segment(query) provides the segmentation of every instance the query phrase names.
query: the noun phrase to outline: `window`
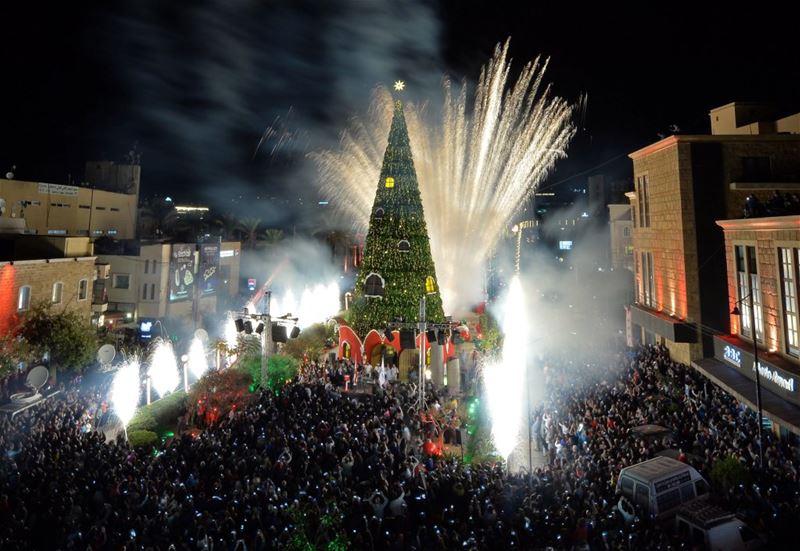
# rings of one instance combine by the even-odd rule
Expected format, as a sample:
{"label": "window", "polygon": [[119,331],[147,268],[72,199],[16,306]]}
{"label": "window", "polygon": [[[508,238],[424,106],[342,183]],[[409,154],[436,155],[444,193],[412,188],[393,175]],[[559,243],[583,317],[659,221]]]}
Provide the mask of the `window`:
{"label": "window", "polygon": [[685,503],[690,501],[695,498],[694,489],[693,485],[690,483],[684,485],[680,487],[681,498],[681,502]]}
{"label": "window", "polygon": [[153,260],[152,263],[152,273],[155,274],[157,273],[157,260]]}
{"label": "window", "polygon": [[113,288],[118,289],[129,289],[130,283],[130,278],[129,274],[113,274],[112,284]]}
{"label": "window", "polygon": [[91,206],[89,205],[79,205],[79,208],[82,209],[91,209]]}
{"label": "window", "polygon": [[78,300],[86,300],[88,295],[88,279],[80,279],[78,286]]}
{"label": "window", "polygon": [[787,353],[800,358],[800,341],[798,333],[797,277],[797,249],[779,248],[781,275],[781,286],[783,305],[785,346]]}
{"label": "window", "polygon": [[387,177],[385,180],[385,187],[388,188],[393,188],[395,184],[395,181],[393,177]]}
{"label": "window", "polygon": [[649,189],[648,177],[645,175],[637,177],[636,189],[638,202],[638,221],[639,227],[650,227]]}
{"label": "window", "polygon": [[752,300],[755,325],[756,340],[763,340],[763,324],[761,304],[760,283],[757,266],[756,250],[754,246],[736,245],[735,256],[737,276],[738,305],[741,313],[740,318],[740,334],[747,337],[752,338],[750,305]]}
{"label": "window", "polygon": [[383,220],[384,216],[384,209],[382,208],[378,208],[375,212],[374,217],[376,221],[380,221]]}
{"label": "window", "polygon": [[646,510],[649,510],[649,488],[643,484],[639,483],[636,484],[635,501],[636,505],[640,506]]}
{"label": "window", "polygon": [[658,495],[656,500],[659,514],[672,509],[680,505],[681,503],[681,497],[677,488]]}
{"label": "window", "polygon": [[631,245],[627,245],[625,248],[625,252],[627,256],[632,256],[634,253],[634,247]]}
{"label": "window", "polygon": [[621,482],[621,488],[622,494],[632,500],[634,496],[633,497],[634,489],[634,482],[632,478],[626,477],[622,477]]}
{"label": "window", "polygon": [[93,235],[101,235],[103,234],[103,230],[93,230]]}
{"label": "window", "polygon": [[368,275],[365,281],[364,292],[366,296],[379,297],[384,297],[385,288],[385,281],[380,275],[373,272]]}
{"label": "window", "polygon": [[66,235],[68,232],[64,229],[48,229],[48,235]]}
{"label": "window", "polygon": [[94,208],[97,210],[106,210],[106,207],[102,207],[98,206]]}
{"label": "window", "polygon": [[654,268],[653,256],[651,252],[641,252],[641,268],[642,272],[641,276],[642,284],[642,294],[640,298],[645,305],[651,308],[658,308],[655,293]]}
{"label": "window", "polygon": [[107,232],[108,235],[117,235],[117,233],[118,233],[116,229],[109,229]]}
{"label": "window", "polygon": [[398,248],[399,252],[404,253],[410,252],[410,244],[408,240],[402,239],[404,240],[399,241],[398,244]]}
{"label": "window", "polygon": [[142,300],[146,300],[147,298],[148,283],[143,283],[142,286]]}
{"label": "window", "polygon": [[24,311],[28,310],[30,306],[31,294],[31,286],[24,286],[19,289],[18,294],[18,311]]}
{"label": "window", "polygon": [[623,226],[623,237],[630,237],[631,233],[631,229],[629,226],[625,226],[624,228]]}
{"label": "window", "polygon": [[145,262],[144,268],[144,272],[145,274],[149,273],[149,263],[150,263],[149,259],[146,259]]}
{"label": "window", "polygon": [[155,292],[155,284],[153,283],[151,284],[150,285],[150,300],[154,300]]}
{"label": "window", "polygon": [[698,497],[708,494],[709,490],[708,484],[703,480],[699,480],[695,482],[695,492]]}
{"label": "window", "polygon": [[742,169],[742,179],[747,182],[762,181],[770,181],[772,177],[771,165],[770,158],[766,156],[759,156],[755,157],[741,157]]}
{"label": "window", "polygon": [[59,304],[62,302],[63,292],[63,282],[55,282],[52,287],[52,291],[51,302],[54,304]]}
{"label": "window", "polygon": [[121,210],[118,208],[112,207],[111,206],[110,211],[114,212],[118,212]]}
{"label": "window", "polygon": [[431,276],[427,276],[425,280],[425,286],[424,284],[426,294],[432,294],[437,292],[435,281],[433,277]]}

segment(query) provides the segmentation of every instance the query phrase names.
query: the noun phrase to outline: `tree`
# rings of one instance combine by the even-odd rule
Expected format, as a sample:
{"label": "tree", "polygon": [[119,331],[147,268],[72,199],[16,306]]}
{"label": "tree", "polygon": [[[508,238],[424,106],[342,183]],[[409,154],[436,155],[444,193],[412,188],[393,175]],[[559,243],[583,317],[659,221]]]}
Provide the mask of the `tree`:
{"label": "tree", "polygon": [[220,228],[220,233],[223,239],[228,240],[236,240],[242,228],[239,220],[234,214],[227,212],[221,215],[214,220],[214,224]]}
{"label": "tree", "polygon": [[306,354],[311,361],[316,360],[324,353],[326,341],[334,337],[333,333],[329,330],[327,325],[319,323],[311,326],[303,330],[297,338],[289,339],[283,348],[283,353],[302,361]]}
{"label": "tree", "polygon": [[170,236],[178,220],[177,213],[174,207],[174,203],[163,198],[155,197],[139,206],[139,231],[141,236],[156,238]]}
{"label": "tree", "polygon": [[249,248],[254,249],[257,241],[259,237],[258,232],[258,228],[262,221],[260,218],[251,217],[241,218],[240,226],[243,232],[243,236],[245,240],[245,245]]}
{"label": "tree", "polygon": [[284,236],[283,230],[270,228],[271,229],[266,229],[263,233],[264,240],[267,244],[271,246],[275,246],[279,244],[283,240]]}
{"label": "tree", "polygon": [[427,295],[426,312],[428,321],[440,323],[445,319],[428,237],[423,208],[412,157],[409,139],[401,103],[396,101],[394,113],[370,221],[363,259],[356,282],[353,310],[354,329],[363,337],[369,330],[380,328],[399,317],[411,322],[418,319],[420,298]]}
{"label": "tree", "polygon": [[0,379],[16,371],[19,362],[25,360],[28,356],[28,350],[27,343],[22,337],[16,336],[13,332],[4,336],[0,337]]}
{"label": "tree", "polygon": [[29,345],[33,354],[39,357],[49,354],[51,376],[54,376],[58,369],[81,372],[92,360],[97,349],[97,335],[91,324],[78,313],[71,310],[56,310],[48,302],[40,302],[32,307],[25,316],[20,327],[19,334]]}

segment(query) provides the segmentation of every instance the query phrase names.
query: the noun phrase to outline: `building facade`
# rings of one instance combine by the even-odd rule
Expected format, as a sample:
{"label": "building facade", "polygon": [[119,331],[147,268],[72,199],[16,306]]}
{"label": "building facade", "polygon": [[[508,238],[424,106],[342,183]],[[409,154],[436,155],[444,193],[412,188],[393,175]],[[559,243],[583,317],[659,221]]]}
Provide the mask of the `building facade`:
{"label": "building facade", "polygon": [[633,272],[633,251],[632,230],[633,224],[630,204],[608,204],[609,218],[609,223],[611,267],[615,270],[620,270],[624,269]]}
{"label": "building facade", "polygon": [[95,238],[106,236],[121,239],[131,239],[135,237],[138,211],[140,165],[116,165],[111,162],[87,162],[87,178],[90,182],[80,186],[56,184],[8,179],[0,180],[0,218],[13,219],[4,223],[0,219],[0,226],[13,225],[14,231],[37,235],[74,236]]}
{"label": "building facade", "polygon": [[168,320],[177,326],[194,328],[204,326],[204,318],[217,315],[218,306],[226,307],[230,297],[238,294],[240,247],[239,242],[209,243],[141,243],[137,241],[106,243],[98,252],[98,264],[107,265],[107,278],[103,279],[102,289],[97,289],[95,294],[102,295],[107,304],[101,317],[97,315],[97,321],[110,327],[136,324],[141,320]]}
{"label": "building facade", "polygon": [[[636,300],[631,309],[632,326],[636,337],[645,342],[660,342],[668,347],[674,359],[687,363],[713,353],[713,332],[729,332],[728,299],[725,286],[726,268],[723,254],[725,240],[715,221],[742,217],[748,201],[766,205],[773,200],[776,192],[791,193],[800,190],[800,134],[740,134],[684,135],[671,136],[631,154],[633,164],[635,191],[629,194],[633,215],[633,252]],[[736,117],[736,103],[711,111],[712,120]],[[760,125],[764,130],[776,126]],[[712,125],[715,131],[726,128]]]}
{"label": "building facade", "polygon": [[77,312],[89,322],[92,310],[92,289],[95,276],[95,258],[91,252],[91,244],[88,238],[42,238],[31,236],[14,236],[2,235],[0,241],[0,334],[4,334],[29,310],[36,304],[41,302]]}

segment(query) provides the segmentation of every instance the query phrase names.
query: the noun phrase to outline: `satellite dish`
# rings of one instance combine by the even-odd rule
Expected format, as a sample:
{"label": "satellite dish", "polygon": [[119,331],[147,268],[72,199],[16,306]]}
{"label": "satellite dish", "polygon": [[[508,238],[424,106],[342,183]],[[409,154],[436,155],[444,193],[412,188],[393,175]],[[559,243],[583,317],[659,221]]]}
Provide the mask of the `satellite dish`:
{"label": "satellite dish", "polygon": [[0,199],[0,215],[1,217],[4,213],[5,215],[6,207],[6,203],[5,199],[1,198]]}
{"label": "satellite dish", "polygon": [[106,366],[112,363],[116,355],[116,350],[114,346],[110,344],[105,344],[101,346],[97,353],[97,360],[101,365]]}
{"label": "satellite dish", "polygon": [[201,328],[199,328],[194,332],[194,336],[200,340],[204,344],[208,342],[209,336],[206,330]]}
{"label": "satellite dish", "polygon": [[44,365],[40,365],[33,368],[28,374],[26,378],[26,384],[34,393],[38,393],[39,389],[46,383],[49,377],[49,370]]}

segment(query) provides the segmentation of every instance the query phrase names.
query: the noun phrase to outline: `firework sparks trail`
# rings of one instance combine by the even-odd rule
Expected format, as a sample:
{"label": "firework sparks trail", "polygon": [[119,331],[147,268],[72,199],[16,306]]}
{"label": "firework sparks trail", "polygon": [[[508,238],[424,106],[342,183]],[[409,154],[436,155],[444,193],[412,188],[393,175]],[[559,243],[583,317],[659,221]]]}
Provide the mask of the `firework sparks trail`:
{"label": "firework sparks trail", "polygon": [[[481,295],[481,277],[469,278],[464,274],[483,274],[486,260],[513,216],[552,169],[556,161],[566,156],[566,148],[576,131],[572,121],[575,107],[563,99],[553,96],[542,80],[548,62],[538,58],[525,66],[516,82],[509,83],[508,41],[497,47],[492,58],[482,70],[475,93],[474,106],[468,111],[469,100],[465,81],[457,91],[448,78],[443,81],[444,102],[440,121],[432,125],[425,120],[426,107],[407,104],[405,110],[433,254],[446,311],[453,312],[473,305]],[[367,118],[368,124],[355,120],[351,128],[342,134],[339,150],[318,152],[312,155],[320,170],[320,185],[324,194],[346,219],[353,220],[357,228],[363,230],[368,224],[393,110],[392,95],[384,88],[378,88]]]}

